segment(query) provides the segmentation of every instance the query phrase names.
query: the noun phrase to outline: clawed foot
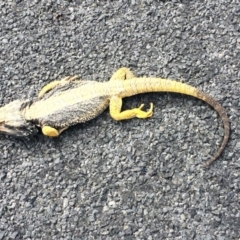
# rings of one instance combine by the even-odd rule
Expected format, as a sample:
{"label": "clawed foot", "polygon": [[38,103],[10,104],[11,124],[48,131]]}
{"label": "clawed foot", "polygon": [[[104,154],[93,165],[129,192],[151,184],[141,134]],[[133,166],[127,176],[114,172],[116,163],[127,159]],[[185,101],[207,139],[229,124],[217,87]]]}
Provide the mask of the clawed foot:
{"label": "clawed foot", "polygon": [[150,109],[147,111],[140,110],[144,107],[144,104],[141,104],[139,108],[134,109],[136,113],[136,117],[138,118],[142,118],[142,119],[151,117],[153,114],[153,103],[150,103]]}

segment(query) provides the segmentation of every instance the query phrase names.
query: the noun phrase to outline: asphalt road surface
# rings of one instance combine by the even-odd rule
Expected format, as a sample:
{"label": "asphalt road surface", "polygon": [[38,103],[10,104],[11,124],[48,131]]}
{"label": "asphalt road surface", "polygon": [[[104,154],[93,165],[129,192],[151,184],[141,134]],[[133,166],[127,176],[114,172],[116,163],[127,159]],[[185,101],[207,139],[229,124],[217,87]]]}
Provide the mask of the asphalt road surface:
{"label": "asphalt road surface", "polygon": [[72,127],[55,139],[47,138],[40,134],[29,140],[21,140],[0,134],[0,239],[74,239],[142,239],[146,240],[173,239],[219,240],[240,239],[240,80],[240,6],[238,1],[222,0],[170,1],[136,0],[122,1],[63,1],[9,0],[0,2],[0,106],[16,99],[36,98],[38,91],[48,82],[70,75],[78,75],[83,79],[105,81],[109,79],[114,71],[123,66],[129,67],[138,76],[156,76],[178,80],[193,85],[212,96],[225,107],[231,123],[231,137],[222,156],[205,171],[200,166],[215,153],[223,137],[223,127],[220,119],[216,112],[204,102],[184,95],[165,93],[144,94],[125,99],[123,109],[136,107],[143,103],[148,107],[150,102],[154,102],[154,116],[148,120],[135,119],[119,122],[112,120],[107,111],[92,121]]}

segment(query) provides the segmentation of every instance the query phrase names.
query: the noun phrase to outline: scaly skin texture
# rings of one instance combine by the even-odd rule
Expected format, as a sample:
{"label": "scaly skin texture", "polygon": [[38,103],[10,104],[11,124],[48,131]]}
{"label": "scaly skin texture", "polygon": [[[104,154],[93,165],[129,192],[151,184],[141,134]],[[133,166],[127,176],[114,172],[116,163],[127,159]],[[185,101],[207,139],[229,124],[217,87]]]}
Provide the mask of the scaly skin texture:
{"label": "scaly skin texture", "polygon": [[[0,108],[0,131],[14,135],[25,136],[35,133],[34,126],[41,127],[43,134],[47,136],[54,137],[58,136],[62,131],[75,124],[87,121],[94,118],[100,114],[109,106],[111,117],[116,120],[121,120],[130,119],[135,117],[140,118],[147,118],[153,116],[153,105],[151,102],[149,111],[142,111],[143,103],[137,108],[121,111],[122,103],[122,98],[146,92],[172,92],[184,94],[192,96],[202,100],[210,105],[217,111],[221,118],[224,126],[224,135],[222,143],[216,154],[204,166],[208,166],[220,156],[226,145],[230,134],[230,127],[227,115],[223,107],[211,97],[192,86],[183,83],[161,78],[148,78],[144,77],[140,78],[135,77],[131,71],[127,68],[121,68],[116,71],[108,82],[85,81],[79,80],[76,76],[72,77],[67,77],[59,81],[54,81],[43,87],[38,96],[38,100],[34,101],[16,101]],[[10,108],[14,112],[9,114]]]}

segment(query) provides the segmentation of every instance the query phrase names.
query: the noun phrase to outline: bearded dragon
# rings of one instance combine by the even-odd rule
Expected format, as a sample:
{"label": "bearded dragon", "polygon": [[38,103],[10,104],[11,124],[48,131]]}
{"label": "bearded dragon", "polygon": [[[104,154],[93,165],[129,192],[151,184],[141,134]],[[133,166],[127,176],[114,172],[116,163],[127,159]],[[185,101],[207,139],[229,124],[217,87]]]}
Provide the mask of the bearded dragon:
{"label": "bearded dragon", "polygon": [[204,166],[208,166],[220,156],[226,145],[229,138],[230,130],[230,124],[226,113],[223,107],[213,98],[194,87],[180,82],[166,79],[150,77],[135,77],[133,73],[127,68],[121,68],[112,75],[110,81],[102,82],[79,80],[77,76],[67,77],[60,80],[51,82],[42,88],[38,95],[38,99],[34,100],[16,100],[0,108],[0,132],[16,136],[27,137],[36,133],[40,127],[44,135],[51,137],[57,137],[63,131],[72,125],[90,120],[94,118],[100,114],[109,106],[111,117],[116,121],[130,119],[135,117],[144,119],[153,116],[153,105],[151,102],[149,111],[142,110],[144,103],[137,108],[121,111],[123,98],[142,93],[151,92],[171,92],[189,95],[202,100],[212,106],[219,114],[223,123],[224,129],[224,136],[220,147],[217,152]]}

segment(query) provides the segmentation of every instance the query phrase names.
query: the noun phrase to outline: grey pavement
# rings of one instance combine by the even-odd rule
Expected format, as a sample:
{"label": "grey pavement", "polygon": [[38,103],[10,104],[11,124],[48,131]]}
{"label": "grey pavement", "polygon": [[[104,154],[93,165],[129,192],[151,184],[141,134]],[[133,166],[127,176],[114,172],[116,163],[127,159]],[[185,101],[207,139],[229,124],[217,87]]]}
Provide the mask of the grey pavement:
{"label": "grey pavement", "polygon": [[174,239],[219,240],[240,239],[240,72],[240,3],[235,0],[157,1],[149,0],[109,1],[15,0],[1,0],[0,7],[0,106],[16,99],[36,98],[38,91],[50,81],[70,75],[78,75],[83,79],[104,81],[108,80],[114,71],[123,66],[129,67],[138,76],[155,76],[179,80],[197,87],[215,98],[225,107],[231,123],[231,137],[223,154],[209,169],[203,170],[200,166],[215,153],[221,142],[223,134],[223,127],[220,119],[216,112],[204,102],[184,95],[167,93],[148,93],[124,99],[124,109],[136,107],[143,103],[148,107],[150,102],[154,102],[154,116],[147,120],[135,119],[119,122],[112,120],[107,111],[92,121],[72,127],[55,139],[44,137],[40,133],[33,138],[24,140],[0,135],[0,239],[56,239],[60,240],[97,239],[141,239],[145,240]]}

